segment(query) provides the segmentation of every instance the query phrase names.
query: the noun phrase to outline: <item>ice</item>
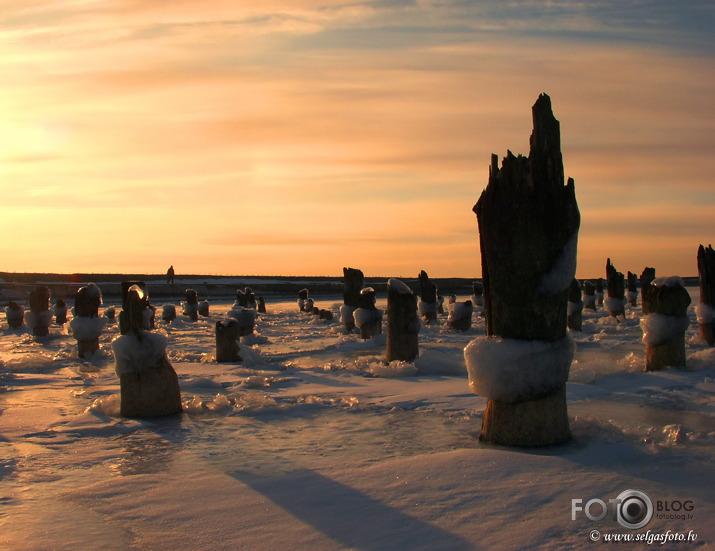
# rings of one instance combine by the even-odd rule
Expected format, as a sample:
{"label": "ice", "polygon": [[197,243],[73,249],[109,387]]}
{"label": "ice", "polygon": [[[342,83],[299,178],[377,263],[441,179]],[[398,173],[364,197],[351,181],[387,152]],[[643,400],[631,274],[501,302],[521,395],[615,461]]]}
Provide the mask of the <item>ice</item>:
{"label": "ice", "polygon": [[652,346],[656,346],[665,342],[678,335],[684,334],[690,324],[690,322],[687,316],[679,316],[667,315],[656,313],[650,313],[641,319],[640,325],[643,331],[643,335],[642,339],[643,343]]}
{"label": "ice", "polygon": [[512,403],[540,398],[557,389],[567,381],[574,350],[574,343],[569,336],[554,342],[531,340],[523,340],[488,336],[475,339],[467,345],[464,352],[469,378],[469,386],[476,394],[497,400]]}
{"label": "ice", "polygon": [[141,371],[161,361],[166,356],[167,339],[164,335],[157,333],[145,332],[140,335],[131,333],[117,337],[111,344],[115,359],[115,370],[118,375],[132,372]]}
{"label": "ice", "polygon": [[[689,307],[685,342],[689,371],[670,369],[646,374],[639,310],[627,308],[625,320],[617,324],[604,310],[583,312],[583,332],[571,335],[576,345],[566,388],[573,442],[545,450],[507,449],[478,442],[486,398],[470,391],[464,348],[485,333],[484,319],[474,312],[472,327],[466,334],[449,330],[446,313],[419,332],[420,353],[413,363],[384,364],[386,335],[365,341],[336,323],[321,324],[297,310],[293,296],[267,300],[269,313],[258,316],[254,335],[241,337],[241,364],[218,364],[214,362],[216,321],[224,319],[233,302],[212,300],[211,316],[191,322],[183,318],[147,333],[158,337],[179,377],[184,413],[174,417],[144,421],[119,418],[119,380],[113,368],[112,341],[119,336],[118,324],[107,324],[99,339],[100,353],[88,363],[77,359],[75,341],[66,329],[51,325],[49,337],[35,340],[27,328],[0,332],[0,547],[10,549],[281,549],[289,543],[290,549],[573,549],[589,545],[590,530],[618,531],[613,521],[570,520],[571,499],[613,498],[628,487],[646,491],[655,501],[694,500],[696,513],[691,521],[653,519],[646,530],[696,531],[702,549],[715,542],[712,466],[715,456],[715,350],[697,339],[696,310]],[[342,301],[338,288],[334,295],[314,297],[337,310]],[[378,308],[385,309],[385,296],[378,293]],[[468,289],[454,304],[470,298]]]}
{"label": "ice", "polygon": [[103,317],[75,317],[69,322],[71,334],[79,341],[88,341],[96,339],[101,335],[107,321],[107,319]]}
{"label": "ice", "polygon": [[695,305],[695,310],[697,322],[700,324],[706,324],[715,322],[715,308],[704,302],[701,302]]}

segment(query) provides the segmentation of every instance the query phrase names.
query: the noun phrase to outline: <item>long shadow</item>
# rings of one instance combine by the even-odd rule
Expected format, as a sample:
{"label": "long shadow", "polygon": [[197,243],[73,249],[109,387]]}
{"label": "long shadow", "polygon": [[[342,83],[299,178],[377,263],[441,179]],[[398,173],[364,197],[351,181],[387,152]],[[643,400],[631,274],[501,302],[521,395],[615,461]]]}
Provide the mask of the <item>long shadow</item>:
{"label": "long shadow", "polygon": [[298,468],[281,476],[262,476],[242,471],[237,471],[226,473],[260,493],[291,514],[347,548],[365,551],[374,551],[402,549],[440,551],[475,550],[475,546],[460,537],[445,530],[408,515],[354,489],[308,469]]}

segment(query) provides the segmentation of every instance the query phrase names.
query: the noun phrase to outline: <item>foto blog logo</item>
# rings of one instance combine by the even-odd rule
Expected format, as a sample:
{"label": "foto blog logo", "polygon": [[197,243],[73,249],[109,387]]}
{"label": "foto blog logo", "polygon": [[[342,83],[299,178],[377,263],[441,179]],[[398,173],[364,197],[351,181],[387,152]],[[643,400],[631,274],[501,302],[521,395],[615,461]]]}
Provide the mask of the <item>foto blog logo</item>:
{"label": "foto blog logo", "polygon": [[571,512],[572,520],[576,520],[578,514],[582,512],[590,521],[601,521],[608,515],[609,505],[613,512],[614,518],[622,527],[633,530],[639,529],[645,526],[651,521],[654,511],[653,502],[647,494],[639,490],[630,489],[622,492],[615,498],[607,499],[608,503],[598,498],[590,499],[584,503],[584,499],[572,499]]}

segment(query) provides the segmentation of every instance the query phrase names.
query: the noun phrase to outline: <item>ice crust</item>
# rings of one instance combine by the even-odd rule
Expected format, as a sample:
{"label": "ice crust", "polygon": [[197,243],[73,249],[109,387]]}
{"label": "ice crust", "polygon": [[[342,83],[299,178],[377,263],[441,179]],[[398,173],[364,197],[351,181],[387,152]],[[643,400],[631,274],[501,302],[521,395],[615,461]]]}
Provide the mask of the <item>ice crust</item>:
{"label": "ice crust", "polygon": [[358,328],[362,328],[365,325],[375,320],[382,319],[383,311],[378,309],[373,309],[357,308],[353,313],[353,317],[355,324]]}
{"label": "ice crust", "polygon": [[105,326],[107,319],[101,316],[95,317],[76,317],[71,320],[69,324],[71,334],[79,341],[90,341],[100,337]]}
{"label": "ice crust", "polygon": [[115,371],[117,375],[140,371],[156,365],[166,356],[167,339],[164,335],[157,333],[143,332],[140,340],[136,334],[128,334],[120,336],[113,340],[111,344],[115,360]]}
{"label": "ice crust", "polygon": [[427,302],[420,299],[418,302],[418,311],[420,315],[435,314],[438,312],[439,304],[438,302]]}
{"label": "ice crust", "polygon": [[553,342],[534,340],[523,340],[489,336],[483,336],[471,341],[464,350],[464,354],[468,372],[470,389],[475,393],[488,398],[511,403],[517,403],[543,397],[566,383],[575,349],[574,341],[568,336]]}
{"label": "ice crust", "polygon": [[448,304],[448,321],[452,322],[455,321],[460,320],[471,317],[474,309],[471,303],[462,302],[456,303],[457,302]]}
{"label": "ice crust", "polygon": [[393,278],[388,280],[388,286],[391,292],[398,294],[413,294],[413,292],[403,281],[398,279]]}
{"label": "ice crust", "polygon": [[585,303],[581,302],[576,302],[568,301],[567,304],[567,315],[571,316],[581,311]]}
{"label": "ice crust", "polygon": [[622,312],[626,304],[626,299],[622,298],[614,297],[608,297],[604,299],[604,308],[612,315],[614,315]]}
{"label": "ice crust", "polygon": [[354,323],[355,321],[354,317],[355,307],[349,305],[343,304],[340,308],[340,322],[344,324],[349,323]]}
{"label": "ice crust", "polygon": [[684,281],[681,277],[677,276],[670,276],[666,277],[662,277],[654,279],[650,284],[657,287],[685,287]]}
{"label": "ice crust", "polygon": [[43,327],[47,327],[51,324],[53,315],[53,310],[45,310],[37,312],[31,310],[27,310],[24,316],[26,326],[31,329],[33,329],[38,326]]}
{"label": "ice crust", "polygon": [[565,243],[559,255],[549,270],[545,273],[541,275],[537,285],[536,294],[542,296],[553,296],[567,289],[570,285],[576,273],[577,257],[578,232],[574,232]]}
{"label": "ice crust", "polygon": [[687,316],[675,316],[656,313],[650,313],[640,320],[640,325],[643,331],[642,342],[649,346],[656,346],[684,333],[689,328],[689,320]]}

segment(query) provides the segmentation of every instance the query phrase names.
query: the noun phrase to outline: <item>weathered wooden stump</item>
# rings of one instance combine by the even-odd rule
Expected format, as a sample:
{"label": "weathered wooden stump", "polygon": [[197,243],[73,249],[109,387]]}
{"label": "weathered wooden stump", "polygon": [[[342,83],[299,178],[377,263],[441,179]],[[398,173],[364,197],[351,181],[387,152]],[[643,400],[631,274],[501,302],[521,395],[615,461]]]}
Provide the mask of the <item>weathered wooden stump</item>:
{"label": "weathered wooden stump", "polygon": [[418,302],[418,310],[424,321],[428,324],[437,320],[438,309],[439,307],[437,296],[437,285],[431,280],[426,272],[422,270],[418,277],[420,288],[420,299]]}
{"label": "weathered wooden stump", "polygon": [[177,316],[176,309],[175,305],[171,304],[164,304],[162,308],[162,320],[166,323],[171,323],[175,320]]}
{"label": "weathered wooden stump", "polygon": [[104,317],[109,321],[114,321],[116,317],[116,310],[114,306],[111,306],[104,309]]}
{"label": "weathered wooden stump", "polygon": [[[304,288],[298,292],[298,303],[299,311],[304,312],[306,311],[306,303],[309,297],[309,290]],[[311,307],[312,309],[312,304]]]}
{"label": "weathered wooden stump", "polygon": [[419,354],[418,334],[421,326],[417,311],[416,297],[408,286],[399,279],[389,279],[387,286],[387,309],[386,362],[399,361],[413,362]]}
{"label": "weathered wooden stump", "polygon": [[198,299],[197,292],[193,289],[186,289],[185,294],[186,301],[182,303],[183,309],[183,315],[187,316],[192,321],[198,321]]}
{"label": "weathered wooden stump", "polygon": [[340,323],[344,324],[346,332],[352,332],[356,326],[354,315],[355,310],[360,307],[360,293],[364,286],[364,275],[361,270],[347,267],[343,267],[343,304],[340,309]]}
{"label": "weathered wooden stump", "polygon": [[246,287],[244,293],[245,293],[246,301],[246,305],[249,309],[250,308],[256,309],[257,307],[256,299],[254,291],[249,287]]}
{"label": "weathered wooden stump", "polygon": [[358,308],[353,313],[354,325],[359,328],[361,332],[361,338],[366,340],[382,333],[382,323],[383,311],[376,308],[376,301],[375,292],[372,287],[366,287],[360,291]]}
{"label": "weathered wooden stump", "polygon": [[148,299],[139,285],[132,285],[127,291],[123,309],[120,315],[120,327],[124,327],[123,334],[111,343],[115,359],[115,370],[120,380],[120,414],[125,417],[140,418],[148,418],[176,414],[182,411],[180,390],[177,376],[166,355],[166,336],[144,331],[144,313]]}
{"label": "weathered wooden stump", "polygon": [[30,292],[29,297],[29,301],[30,311],[25,314],[25,321],[27,326],[32,329],[34,336],[42,337],[48,335],[53,313],[50,309],[50,303],[51,293],[47,286],[42,285],[37,287]]}
{"label": "weathered wooden stump", "polygon": [[257,309],[258,313],[266,313],[266,308],[265,301],[263,297],[258,297],[257,302]]}
{"label": "weathered wooden stump", "polygon": [[244,290],[238,289],[236,292],[236,299],[235,303],[240,306],[243,307],[248,307],[248,298]]}
{"label": "weathered wooden stump", "polygon": [[205,299],[198,304],[198,315],[202,316],[203,317],[209,317],[210,304],[208,300]]}
{"label": "weathered wooden stump", "polygon": [[240,350],[239,342],[240,336],[239,326],[237,320],[233,318],[228,318],[223,321],[217,321],[215,326],[216,334],[216,360],[218,363],[227,362],[241,362],[242,360],[239,354]]}
{"label": "weathered wooden stump", "polygon": [[660,370],[666,367],[685,367],[686,363],[685,348],[685,332],[689,325],[687,310],[691,299],[680,277],[655,278],[645,296],[648,314],[641,320],[641,326],[643,330],[643,341],[646,346],[646,371]]}
{"label": "weathered wooden stump", "polygon": [[443,296],[438,294],[437,297],[438,308],[437,309],[437,313],[441,315],[445,313],[444,306],[444,298]]}
{"label": "weathered wooden stump", "polygon": [[639,280],[638,276],[634,273],[628,271],[626,279],[626,298],[629,305],[634,307],[637,306],[637,301],[639,285]]}
{"label": "weathered wooden stump", "polygon": [[596,287],[595,295],[596,297],[596,306],[603,306],[604,302],[604,283],[605,283],[603,278],[598,278],[595,283]]}
{"label": "weathered wooden stump", "polygon": [[227,317],[235,319],[237,324],[238,336],[244,336],[252,334],[254,333],[257,315],[256,309],[240,307],[235,303],[231,310],[227,313]]}
{"label": "weathered wooden stump", "polygon": [[583,301],[581,300],[582,294],[582,290],[580,282],[574,278],[569,286],[567,306],[567,327],[573,331],[582,331],[582,312],[584,305]]}
{"label": "weathered wooden stump", "polygon": [[465,350],[471,390],[488,398],[479,440],[510,446],[543,446],[561,443],[570,438],[565,389],[574,346],[567,332],[567,303],[569,287],[575,274],[578,231],[580,220],[573,179],[564,185],[559,123],[552,114],[550,98],[543,93],[533,107],[533,130],[529,157],[515,157],[509,150],[499,169],[497,156],[493,154],[488,184],[474,208],[478,219],[487,335],[471,342]]}
{"label": "weathered wooden stump", "polygon": [[63,299],[58,299],[55,303],[54,307],[55,323],[61,326],[67,323],[67,319],[68,307],[66,303]]}
{"label": "weathered wooden stump", "polygon": [[[138,321],[140,330],[148,329],[148,320],[150,316],[146,311],[149,305],[147,289],[146,283],[142,281],[129,280],[121,282],[122,296],[122,310],[119,314],[119,328],[122,335],[126,334],[130,331],[131,324]],[[135,296],[139,296],[141,301],[141,308],[140,312],[135,306],[135,312],[136,320],[132,320],[129,315],[130,297],[130,292],[132,300],[136,300]]]}
{"label": "weathered wooden stump", "polygon": [[645,296],[648,291],[652,282],[656,277],[656,272],[655,268],[649,267],[645,267],[640,277],[640,290],[641,306],[643,313],[647,314]]}
{"label": "weathered wooden stump", "polygon": [[99,308],[102,303],[102,295],[98,286],[94,282],[79,288],[75,295],[75,316],[70,323],[70,330],[77,342],[79,358],[90,358],[99,348],[99,338],[105,325],[105,318],[99,316]]}
{"label": "weathered wooden stump", "polygon": [[697,257],[700,289],[700,301],[696,308],[696,313],[699,326],[699,331],[700,337],[710,345],[715,344],[715,333],[714,329],[715,319],[715,252],[711,244],[706,248],[700,244]]}
{"label": "weathered wooden stump", "polygon": [[583,308],[592,310],[596,312],[596,307],[595,284],[591,281],[586,280],[583,284]]}
{"label": "weathered wooden stump", "polygon": [[472,283],[472,295],[471,299],[474,306],[477,307],[482,307],[484,303],[483,294],[483,285],[482,281],[478,280],[474,280]]}
{"label": "weathered wooden stump", "polygon": [[457,303],[455,298],[453,301],[451,296],[448,304],[448,326],[452,329],[459,331],[468,331],[471,327],[473,310],[474,310],[472,301],[468,300],[463,302]]}
{"label": "weathered wooden stump", "polygon": [[610,257],[608,258],[606,267],[607,277],[606,281],[607,285],[607,297],[603,304],[605,308],[619,323],[625,320],[625,306],[626,302],[625,295],[625,279],[623,274],[617,271],[611,263]]}
{"label": "weathered wooden stump", "polygon": [[21,328],[24,322],[24,316],[25,312],[24,307],[20,305],[14,301],[9,301],[5,309],[6,317],[9,329],[17,329]]}
{"label": "weathered wooden stump", "polygon": [[319,312],[319,319],[326,321],[332,321],[334,317],[332,312],[328,310],[322,308]]}

